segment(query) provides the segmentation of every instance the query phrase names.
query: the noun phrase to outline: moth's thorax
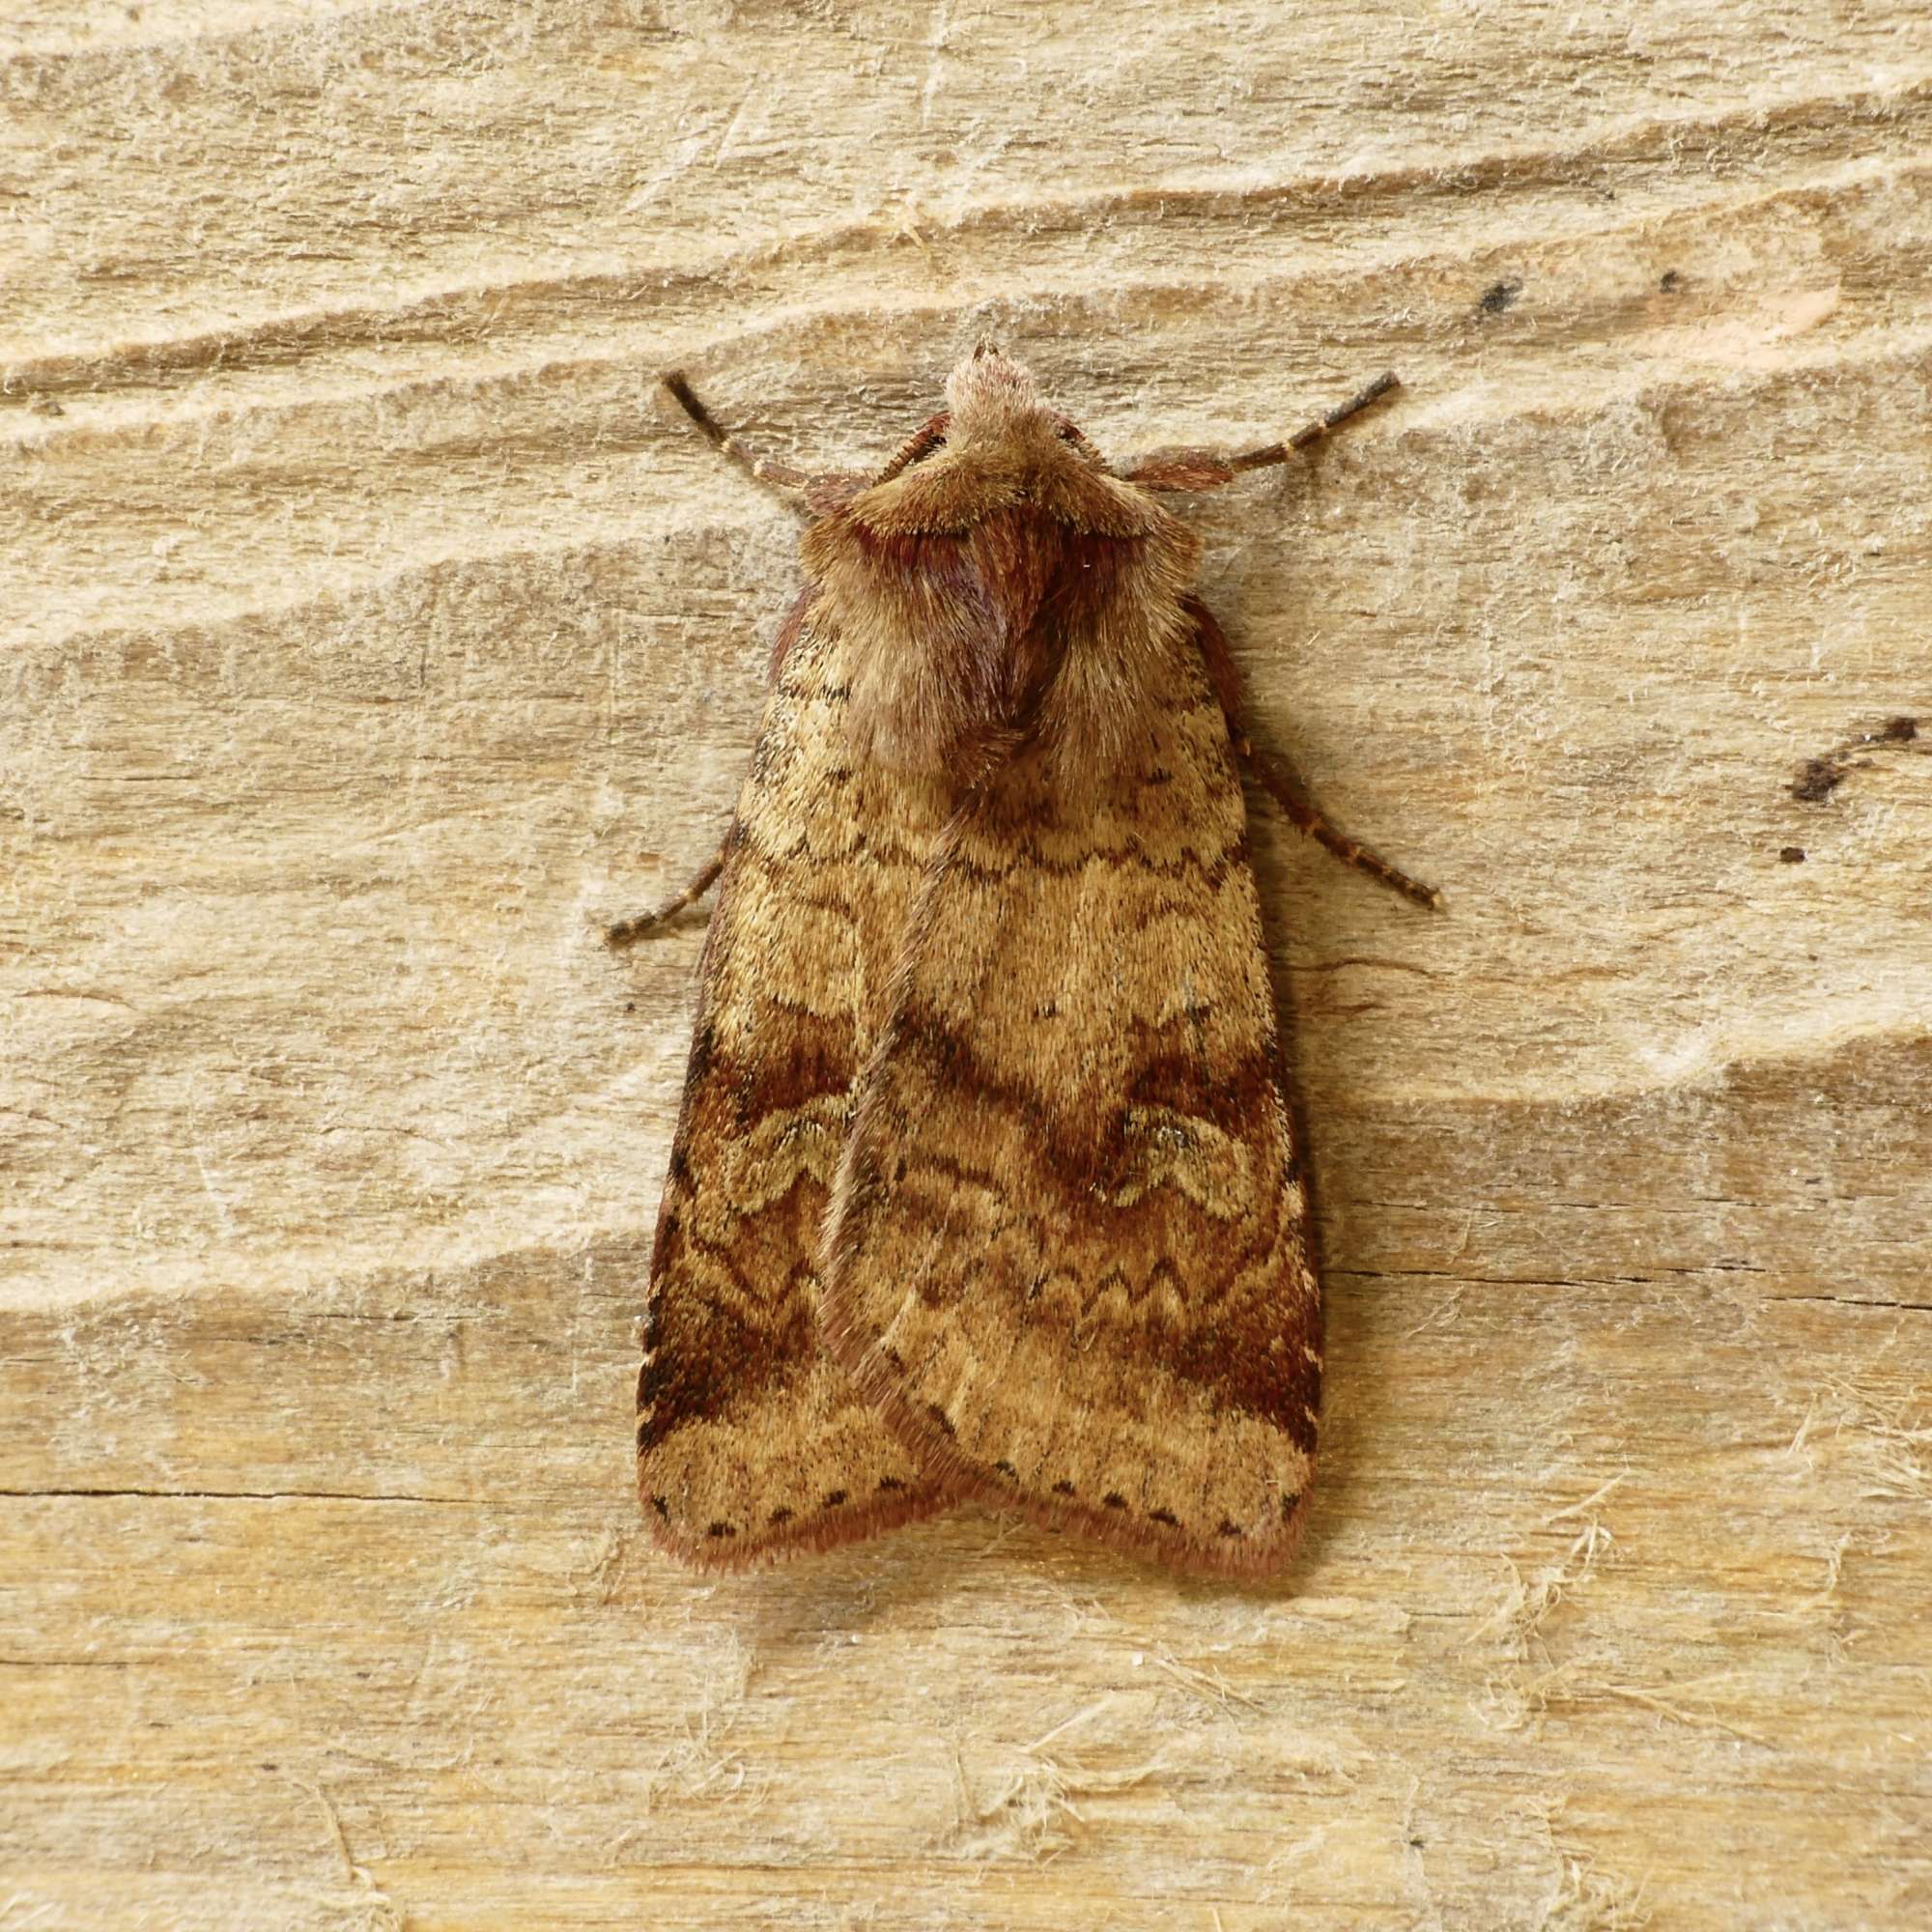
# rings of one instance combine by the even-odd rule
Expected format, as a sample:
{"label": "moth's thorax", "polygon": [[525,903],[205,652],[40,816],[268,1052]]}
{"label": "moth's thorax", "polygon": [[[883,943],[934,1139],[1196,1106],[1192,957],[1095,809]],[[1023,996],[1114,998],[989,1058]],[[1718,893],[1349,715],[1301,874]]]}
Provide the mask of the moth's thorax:
{"label": "moth's thorax", "polygon": [[817,620],[838,628],[853,667],[850,715],[859,752],[896,769],[948,773],[989,731],[1022,727],[1075,779],[1113,767],[1155,668],[1191,635],[1179,603],[1193,583],[1200,543],[1148,493],[1108,473],[1065,419],[1042,405],[1025,369],[991,351],[962,361],[948,384],[949,412],[907,447],[915,453],[807,531],[802,555],[821,593]]}

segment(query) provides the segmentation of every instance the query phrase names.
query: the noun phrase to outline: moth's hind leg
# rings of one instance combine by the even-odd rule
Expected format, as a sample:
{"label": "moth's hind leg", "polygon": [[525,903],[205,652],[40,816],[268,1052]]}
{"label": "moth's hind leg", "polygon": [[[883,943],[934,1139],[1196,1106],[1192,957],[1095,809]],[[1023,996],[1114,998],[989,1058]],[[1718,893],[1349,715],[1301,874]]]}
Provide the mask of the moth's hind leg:
{"label": "moth's hind leg", "polygon": [[1441,910],[1445,902],[1439,890],[1410,877],[1373,850],[1342,833],[1297,789],[1281,760],[1256,749],[1244,735],[1237,735],[1234,740],[1236,754],[1272,796],[1293,824],[1334,856],[1430,910]]}
{"label": "moth's hind leg", "polygon": [[1197,642],[1225,717],[1234,751],[1296,827],[1342,861],[1429,909],[1440,910],[1444,902],[1438,890],[1414,879],[1331,824],[1294,782],[1283,761],[1254,746],[1248,737],[1240,674],[1217,620],[1199,598],[1188,597],[1182,605],[1194,622]]}
{"label": "moth's hind leg", "polygon": [[1293,454],[1311,445],[1361,414],[1382,397],[1401,385],[1391,371],[1376,379],[1346,402],[1286,440],[1234,454],[1195,448],[1165,451],[1151,455],[1121,472],[1122,479],[1147,489],[1199,491],[1216,488],[1250,470],[1285,462]]}
{"label": "moth's hind leg", "polygon": [[650,911],[611,923],[605,929],[606,943],[614,949],[625,948],[654,932],[707,893],[723,871],[730,844],[730,835],[728,831],[717,852],[680,893]]}

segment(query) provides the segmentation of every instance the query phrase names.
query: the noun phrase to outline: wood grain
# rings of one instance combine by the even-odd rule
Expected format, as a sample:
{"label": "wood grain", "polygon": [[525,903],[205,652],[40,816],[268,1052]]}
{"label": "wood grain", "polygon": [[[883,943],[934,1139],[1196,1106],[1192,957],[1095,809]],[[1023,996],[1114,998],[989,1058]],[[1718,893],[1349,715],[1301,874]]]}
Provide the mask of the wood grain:
{"label": "wood grain", "polygon": [[[1910,1928],[1932,1918],[1932,24],[1905,0],[1594,9],[1261,5],[305,4],[298,0],[14,6],[0,18],[0,1925],[77,1928],[682,1926]],[[696,1579],[649,1553],[629,1484],[636,1316],[685,1047],[701,921],[616,958],[593,926],[668,892],[712,852],[752,743],[764,652],[792,589],[791,525],[653,399],[656,372],[683,364],[725,422],[814,466],[882,459],[979,334],[1004,338],[1106,451],[1275,437],[1393,364],[1405,395],[1325,454],[1200,501],[1205,594],[1232,634],[1264,724],[1336,818],[1448,895],[1432,920],[1274,829],[1260,869],[1317,1171],[1330,1310],[1325,1451],[1308,1544],[1278,1588],[1183,1585],[1035,1529],[967,1511],[777,1575]],[[1791,791],[1815,758],[1845,768],[1822,798]]]}

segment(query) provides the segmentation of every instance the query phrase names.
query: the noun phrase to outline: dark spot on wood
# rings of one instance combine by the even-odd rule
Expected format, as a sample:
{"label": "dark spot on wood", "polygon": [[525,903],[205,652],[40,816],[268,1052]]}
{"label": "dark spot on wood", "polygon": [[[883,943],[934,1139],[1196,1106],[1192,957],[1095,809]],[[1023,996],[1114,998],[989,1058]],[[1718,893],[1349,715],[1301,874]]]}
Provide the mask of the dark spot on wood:
{"label": "dark spot on wood", "polygon": [[1053,1484],[1053,1490],[1055,1493],[1071,1496],[1076,1493],[1075,1485],[1064,1479]]}
{"label": "dark spot on wood", "polygon": [[721,1520],[711,1522],[706,1532],[708,1538],[719,1539],[734,1537],[737,1532],[734,1524]]}
{"label": "dark spot on wood", "polygon": [[634,1013],[636,1010],[636,1002],[627,1002],[624,1009],[626,1013]]}
{"label": "dark spot on wood", "polygon": [[1685,279],[1679,270],[1672,269],[1663,272],[1660,279],[1659,286],[1662,293],[1673,294],[1681,291],[1685,285]]}
{"label": "dark spot on wood", "polygon": [[1804,862],[1806,855],[1804,847],[1788,845],[1781,848],[1778,855],[1780,861],[1785,864],[1797,864]]}
{"label": "dark spot on wood", "polygon": [[661,1519],[668,1520],[669,1516],[668,1499],[661,1494],[653,1494],[649,1500]]}
{"label": "dark spot on wood", "polygon": [[1903,743],[1915,740],[1918,735],[1918,720],[1909,716],[1896,716],[1888,721],[1879,736],[1882,742]]}
{"label": "dark spot on wood", "polygon": [[1126,1499],[1118,1492],[1109,1492],[1103,1498],[1104,1506],[1111,1509],[1123,1510],[1127,1508]]}
{"label": "dark spot on wood", "polygon": [[1807,761],[1791,788],[1791,795],[1800,802],[1814,803],[1823,802],[1844,781],[1847,769],[1831,758],[1814,758]]}
{"label": "dark spot on wood", "polygon": [[1245,1533],[1240,1527],[1225,1517],[1218,1526],[1217,1535],[1224,1538],[1242,1538]]}
{"label": "dark spot on wood", "polygon": [[949,1438],[954,1437],[955,1430],[945,1410],[938,1404],[928,1404],[927,1414],[937,1428]]}
{"label": "dark spot on wood", "polygon": [[771,1526],[780,1526],[792,1520],[794,1513],[789,1507],[781,1507],[771,1513],[768,1520]]}
{"label": "dark spot on wood", "polygon": [[822,1506],[829,1509],[838,1507],[846,1502],[848,1492],[842,1489],[831,1491],[825,1495]]}
{"label": "dark spot on wood", "polygon": [[1178,1519],[1166,1509],[1157,1509],[1148,1512],[1151,1520],[1178,1529],[1179,1525]]}
{"label": "dark spot on wood", "polygon": [[1498,315],[1510,308],[1520,295],[1523,285],[1520,279],[1512,277],[1499,280],[1484,292],[1478,302],[1478,307],[1485,315]]}

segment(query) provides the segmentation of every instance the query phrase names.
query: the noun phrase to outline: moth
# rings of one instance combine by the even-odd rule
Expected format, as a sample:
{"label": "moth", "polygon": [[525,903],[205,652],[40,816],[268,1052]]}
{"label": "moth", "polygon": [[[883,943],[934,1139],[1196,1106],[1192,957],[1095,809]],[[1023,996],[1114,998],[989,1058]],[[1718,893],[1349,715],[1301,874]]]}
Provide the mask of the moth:
{"label": "moth", "polygon": [[1396,386],[1390,375],[1292,440],[1231,456],[1179,449],[1115,469],[1009,357],[983,344],[951,374],[946,402],[874,475],[810,475],[752,454],[719,427],[680,375],[665,384],[713,444],[805,509],[804,587],[778,634],[763,722],[733,821],[716,857],[669,905],[609,930],[628,944],[715,886],[695,1032],[652,1257],[637,1434],[640,1502],[660,1544],[699,1566],[730,1567],[857,1538],[972,1496],[1193,1573],[1254,1576],[1284,1563],[1301,1526],[1316,1455],[1321,1363],[1321,1304],[1248,841],[1243,768],[1329,850],[1427,906],[1439,896],[1330,827],[1249,739],[1229,645],[1194,588],[1201,543],[1162,501],[1285,460]]}

